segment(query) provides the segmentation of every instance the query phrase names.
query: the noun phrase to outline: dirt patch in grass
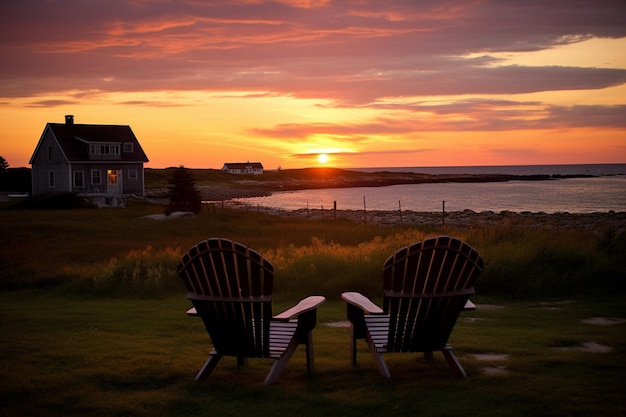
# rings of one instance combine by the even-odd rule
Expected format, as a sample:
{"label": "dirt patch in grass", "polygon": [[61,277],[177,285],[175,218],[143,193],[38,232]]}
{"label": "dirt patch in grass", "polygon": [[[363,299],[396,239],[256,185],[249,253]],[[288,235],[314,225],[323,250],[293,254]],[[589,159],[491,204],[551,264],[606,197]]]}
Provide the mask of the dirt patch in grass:
{"label": "dirt patch in grass", "polygon": [[611,352],[614,348],[595,342],[592,341],[588,342],[584,342],[579,345],[575,346],[561,347],[552,348],[559,351],[574,351],[578,352],[601,353],[607,353]]}
{"label": "dirt patch in grass", "polygon": [[509,370],[502,366],[503,367],[486,367],[482,368],[482,372],[487,375],[492,376],[502,376],[507,375],[511,372]]}
{"label": "dirt patch in grass", "polygon": [[327,326],[329,327],[344,328],[349,328],[351,325],[352,324],[348,321],[337,321],[335,322],[327,322],[323,324]]}
{"label": "dirt patch in grass", "polygon": [[508,354],[496,353],[483,353],[479,354],[473,354],[472,357],[477,360],[480,361],[503,361],[508,360],[509,356]]}
{"label": "dirt patch in grass", "polygon": [[505,308],[506,307],[502,305],[486,304],[479,304],[475,307],[478,308],[476,309],[489,311],[496,310],[500,310]]}
{"label": "dirt patch in grass", "polygon": [[606,326],[615,325],[626,323],[626,319],[622,318],[604,317],[593,317],[586,319],[582,320],[582,323],[587,324]]}
{"label": "dirt patch in grass", "polygon": [[[472,357],[477,360],[481,362],[501,362],[509,360],[509,355],[507,354],[491,352],[486,352],[488,353],[473,354]],[[496,365],[492,364],[489,366],[485,366],[482,368],[482,372],[487,375],[492,376],[500,376],[507,375],[511,372],[503,365]]]}

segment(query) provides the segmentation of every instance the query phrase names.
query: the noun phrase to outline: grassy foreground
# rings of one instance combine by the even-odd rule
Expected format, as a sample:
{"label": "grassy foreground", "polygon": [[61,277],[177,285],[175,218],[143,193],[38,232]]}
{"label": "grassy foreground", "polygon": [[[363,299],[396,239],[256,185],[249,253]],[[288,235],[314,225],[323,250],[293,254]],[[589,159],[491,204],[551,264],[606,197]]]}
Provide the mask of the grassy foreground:
{"label": "grassy foreground", "polygon": [[[207,211],[197,218],[157,221],[140,218],[163,210],[157,206],[135,203],[126,209],[45,211],[29,210],[1,210],[0,215],[0,327],[0,414],[4,416],[93,415],[113,416],[278,415],[325,416],[427,415],[534,416],[626,416],[626,390],[620,382],[626,374],[626,343],[625,320],[623,236],[614,236],[609,229],[595,234],[571,231],[551,232],[499,227],[465,230],[427,230],[417,227],[384,227],[346,222],[294,220],[232,210]],[[261,386],[272,361],[252,359],[247,367],[238,368],[234,360],[226,357],[206,384],[193,383],[193,377],[209,352],[211,344],[200,321],[184,316],[189,304],[173,269],[180,254],[199,240],[212,236],[224,236],[246,243],[267,255],[277,268],[275,301],[276,313],[307,294],[323,294],[330,300],[320,308],[315,334],[316,372],[306,374],[303,350],[297,351],[276,386]],[[345,306],[338,298],[341,291],[358,290],[375,297],[380,295],[380,269],[386,256],[398,247],[441,232],[465,239],[482,253],[487,267],[479,280],[476,312],[464,313],[450,341],[470,377],[466,382],[452,376],[440,353],[428,364],[418,354],[386,356],[394,379],[388,382],[378,373],[363,343],[360,347],[358,368],[349,364],[349,328],[327,325],[345,320]]]}
{"label": "grassy foreground", "polygon": [[[505,302],[477,297],[478,310],[464,315],[453,333],[451,342],[470,377],[464,381],[452,376],[441,354],[436,354],[434,363],[425,363],[420,355],[386,355],[394,380],[388,382],[377,371],[363,342],[360,347],[358,368],[349,365],[348,328],[330,327],[326,323],[343,319],[345,306],[336,301],[322,305],[315,334],[316,371],[311,375],[306,374],[303,348],[298,349],[278,383],[267,388],[261,385],[272,361],[252,359],[247,367],[238,368],[232,358],[224,359],[207,383],[193,383],[193,376],[208,354],[210,343],[200,322],[183,314],[188,304],[181,295],[160,300],[85,299],[24,291],[1,294],[2,346],[0,413],[4,416],[206,416],[256,416],[279,415],[318,416],[412,416],[416,415],[439,416],[477,415],[484,416],[625,416],[623,377],[625,373],[626,335],[622,325],[604,326],[585,324],[581,321],[596,316],[613,317],[624,312],[624,301]],[[612,349],[609,353],[577,350],[590,341]],[[479,361],[480,354],[491,354]]]}

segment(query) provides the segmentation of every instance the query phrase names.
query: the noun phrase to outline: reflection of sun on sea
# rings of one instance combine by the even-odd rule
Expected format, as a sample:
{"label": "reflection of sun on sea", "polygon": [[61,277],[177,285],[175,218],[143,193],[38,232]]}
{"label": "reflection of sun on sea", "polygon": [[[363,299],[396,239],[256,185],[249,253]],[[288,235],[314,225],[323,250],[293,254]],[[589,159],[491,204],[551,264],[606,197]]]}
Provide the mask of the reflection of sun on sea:
{"label": "reflection of sun on sea", "polygon": [[322,153],[320,154],[319,154],[317,158],[318,162],[318,163],[323,164],[327,163],[329,160],[329,158],[327,154]]}

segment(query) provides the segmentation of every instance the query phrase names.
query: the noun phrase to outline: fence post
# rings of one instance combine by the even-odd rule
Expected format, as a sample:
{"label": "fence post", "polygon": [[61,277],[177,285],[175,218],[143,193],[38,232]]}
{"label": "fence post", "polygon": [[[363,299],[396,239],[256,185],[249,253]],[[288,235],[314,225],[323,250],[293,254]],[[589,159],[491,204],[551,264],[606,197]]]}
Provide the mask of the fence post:
{"label": "fence post", "polygon": [[364,223],[367,224],[367,219],[366,204],[366,200],[365,196],[363,196],[363,200],[364,214]]}
{"label": "fence post", "polygon": [[333,218],[335,222],[337,218],[337,203],[338,202],[334,201],[333,210]]}
{"label": "fence post", "polygon": [[442,203],[442,226],[445,227],[445,200],[443,200]]}

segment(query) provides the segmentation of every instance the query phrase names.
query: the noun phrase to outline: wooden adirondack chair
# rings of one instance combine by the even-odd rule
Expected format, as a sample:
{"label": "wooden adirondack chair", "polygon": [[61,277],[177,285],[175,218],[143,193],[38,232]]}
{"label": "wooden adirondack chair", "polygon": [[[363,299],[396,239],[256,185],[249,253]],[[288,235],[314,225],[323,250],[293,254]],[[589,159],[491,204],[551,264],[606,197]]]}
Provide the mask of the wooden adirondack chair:
{"label": "wooden adirondack chair", "polygon": [[312,372],[314,363],[312,331],[316,324],[316,308],[325,301],[324,297],[316,296],[307,297],[291,308],[276,316],[272,316],[272,297],[274,273],[272,264],[257,252],[239,243],[221,238],[213,238],[198,243],[183,256],[178,266],[178,272],[188,288],[188,296],[194,307],[187,311],[188,315],[201,317],[215,347],[196,377],[197,381],[206,379],[223,356],[237,356],[238,363],[243,364],[247,358],[271,358],[275,361],[265,380],[265,386],[276,381],[299,344],[306,344],[307,369]]}
{"label": "wooden adirondack chair", "polygon": [[422,241],[400,249],[386,260],[383,269],[384,296],[382,309],[363,295],[353,292],[342,293],[342,297],[347,303],[347,315],[352,325],[351,344],[352,361],[356,366],[356,340],[364,338],[380,372],[388,378],[392,376],[381,354],[389,352],[424,352],[426,359],[432,359],[433,351],[441,350],[452,370],[461,377],[467,378],[466,373],[454,354],[448,339],[461,311],[475,308],[468,297],[474,293],[474,284],[483,267],[482,258],[473,248],[456,238],[440,236]]}

